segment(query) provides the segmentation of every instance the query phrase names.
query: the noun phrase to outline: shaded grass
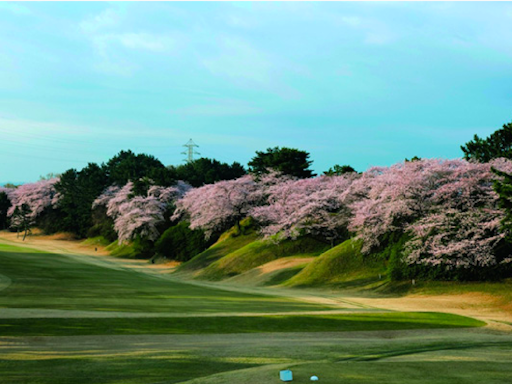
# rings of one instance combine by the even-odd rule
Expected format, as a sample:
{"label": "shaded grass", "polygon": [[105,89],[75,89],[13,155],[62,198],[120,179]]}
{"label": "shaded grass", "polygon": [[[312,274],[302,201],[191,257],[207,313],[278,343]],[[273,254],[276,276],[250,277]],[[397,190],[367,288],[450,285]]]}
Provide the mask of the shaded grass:
{"label": "shaded grass", "polygon": [[[280,369],[291,368],[294,374],[294,382],[306,383],[313,374],[319,375],[321,383],[351,383],[368,384],[377,382],[405,384],[411,382],[415,384],[433,383],[438,384],[509,383],[508,378],[512,372],[512,339],[502,340],[496,336],[470,334],[461,330],[434,336],[433,331],[418,332],[396,337],[382,337],[372,334],[365,338],[355,338],[323,334],[311,339],[290,335],[245,335],[205,336],[201,339],[192,336],[174,337],[123,337],[104,345],[93,343],[86,337],[69,340],[62,345],[54,344],[65,338],[53,338],[40,341],[28,341],[33,351],[27,350],[27,339],[20,349],[11,344],[12,351],[3,353],[0,361],[1,383],[6,384],[35,383],[44,384],[90,383],[147,384],[184,382],[198,384],[243,383],[279,383],[278,374]],[[388,359],[390,350],[397,357]]]}
{"label": "shaded grass", "polygon": [[144,318],[56,318],[30,319],[0,319],[0,336],[60,336],[83,335],[127,335],[150,334],[218,334],[241,333],[276,332],[333,332],[401,330],[478,327],[486,324],[474,319],[456,315],[439,313],[414,312],[394,312],[390,313],[333,315],[271,316],[202,317]]}
{"label": "shaded grass", "polygon": [[299,302],[291,299],[252,294],[224,291],[219,289],[200,287],[184,283],[171,281],[130,270],[116,270],[92,264],[82,263],[77,259],[61,255],[42,252],[24,248],[0,244],[0,272],[11,279],[12,283],[7,289],[0,291],[0,307],[23,308],[36,308],[70,310],[151,312],[195,313],[220,312],[276,312],[306,310],[320,310],[327,307]]}
{"label": "shaded grass", "polygon": [[[317,375],[321,383],[336,384],[340,383],[361,384],[389,383],[398,384],[472,384],[477,383],[506,384],[510,383],[510,377],[512,370],[509,362],[456,361],[448,362],[424,362],[368,363],[364,362],[338,363],[326,363],[302,364],[291,367],[294,377],[293,383],[310,383],[311,375]],[[193,383],[203,383],[207,384],[220,383],[280,383],[276,375],[276,370],[256,370],[251,374],[247,374],[247,371],[229,373],[215,381],[214,377],[203,380],[194,380]]]}
{"label": "shaded grass", "polygon": [[120,244],[117,240],[107,245],[105,249],[109,252],[111,256],[123,258],[134,259],[138,258],[139,252],[135,248],[133,243],[124,243]]}
{"label": "shaded grass", "polygon": [[280,270],[271,276],[271,278],[266,281],[263,285],[266,286],[278,285],[290,279],[304,269],[305,265],[298,265],[300,266],[291,267]]}
{"label": "shaded grass", "polygon": [[232,229],[221,236],[217,242],[209,248],[196,256],[187,262],[179,266],[176,272],[179,273],[193,273],[208,266],[226,255],[231,253],[255,241],[258,237],[257,233],[251,232],[247,234],[236,234],[233,229]]}
{"label": "shaded grass", "polygon": [[105,246],[105,247],[111,244],[111,242],[102,236],[98,236],[90,238],[89,238],[83,241],[81,244],[89,246]]}
{"label": "shaded grass", "polygon": [[198,274],[199,277],[210,280],[219,280],[238,275],[269,262],[280,258],[292,256],[305,257],[317,256],[328,248],[327,244],[311,238],[306,237],[293,240],[286,240],[277,244],[269,240],[256,240],[228,254],[216,261],[212,263]]}
{"label": "shaded grass", "polygon": [[113,358],[63,358],[32,360],[0,360],[1,384],[70,384],[95,384],[118,383],[128,384],[151,383],[177,383],[195,377],[207,376],[215,373],[251,367],[256,364],[204,360],[193,356],[178,359],[171,354],[160,353],[162,354],[147,354]]}

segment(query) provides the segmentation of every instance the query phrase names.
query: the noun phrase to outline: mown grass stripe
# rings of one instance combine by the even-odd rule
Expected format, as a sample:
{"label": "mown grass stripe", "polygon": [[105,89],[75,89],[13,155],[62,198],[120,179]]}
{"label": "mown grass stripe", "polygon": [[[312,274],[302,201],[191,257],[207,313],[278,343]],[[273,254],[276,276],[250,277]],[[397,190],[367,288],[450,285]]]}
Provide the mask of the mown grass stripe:
{"label": "mown grass stripe", "polygon": [[457,315],[438,313],[425,313],[396,312],[392,313],[338,315],[278,316],[256,316],[236,317],[232,316],[212,317],[141,318],[104,318],[16,319],[6,319],[0,320],[0,336],[59,336],[82,335],[124,335],[147,334],[218,334],[272,332],[334,332],[400,330],[447,328],[476,327],[486,325],[481,321]]}

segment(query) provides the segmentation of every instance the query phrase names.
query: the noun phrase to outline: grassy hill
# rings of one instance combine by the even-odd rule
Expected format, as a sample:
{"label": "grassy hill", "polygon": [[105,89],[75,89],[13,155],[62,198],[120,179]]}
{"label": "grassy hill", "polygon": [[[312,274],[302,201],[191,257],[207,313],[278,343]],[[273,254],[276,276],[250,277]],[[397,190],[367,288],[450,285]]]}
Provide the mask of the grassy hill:
{"label": "grassy hill", "polygon": [[176,273],[191,275],[195,278],[214,281],[227,280],[235,284],[268,286],[269,285],[281,285],[291,287],[319,287],[326,286],[343,288],[360,287],[367,287],[384,281],[386,266],[383,260],[363,256],[360,251],[361,243],[355,240],[348,240],[330,249],[328,245],[312,238],[305,237],[294,240],[287,240],[277,243],[262,238],[247,220],[243,225],[243,233],[238,233],[234,228],[223,234],[215,244],[178,268]]}
{"label": "grassy hill", "polygon": [[217,242],[210,247],[187,262],[182,264],[177,270],[176,273],[194,275],[211,264],[223,257],[249,244],[258,239],[258,235],[248,220],[241,221],[241,234],[234,228],[233,228],[221,235]]}
{"label": "grassy hill", "polygon": [[384,278],[386,267],[383,261],[365,257],[360,253],[361,243],[355,240],[351,239],[336,246],[322,254],[294,276],[283,284],[292,287],[321,286],[334,286],[342,288],[348,288],[356,286],[360,287],[377,283]]}
{"label": "grassy hill", "polygon": [[328,247],[325,243],[309,238],[303,238],[292,241],[288,240],[277,244],[269,240],[260,239],[252,242],[224,256],[211,264],[198,274],[198,277],[210,280],[220,280],[241,274],[267,263],[280,258],[293,256],[298,257],[310,257],[319,255]]}

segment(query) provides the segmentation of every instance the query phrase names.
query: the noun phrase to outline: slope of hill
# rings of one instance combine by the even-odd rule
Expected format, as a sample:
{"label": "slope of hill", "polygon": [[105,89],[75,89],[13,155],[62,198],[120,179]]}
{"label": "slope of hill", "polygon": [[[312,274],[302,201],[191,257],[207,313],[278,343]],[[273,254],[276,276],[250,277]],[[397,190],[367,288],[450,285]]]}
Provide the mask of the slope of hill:
{"label": "slope of hill", "polygon": [[302,258],[318,256],[328,247],[326,244],[311,238],[302,238],[293,241],[289,240],[277,244],[269,240],[262,239],[256,240],[235,251],[228,254],[212,263],[197,275],[198,277],[210,280],[220,280],[238,275],[280,258],[293,256]]}
{"label": "slope of hill", "polygon": [[235,284],[245,286],[275,286],[280,284],[297,274],[317,257],[290,256],[277,259],[225,280],[226,283]]}
{"label": "slope of hill", "polygon": [[194,276],[202,270],[223,257],[257,240],[258,235],[251,225],[249,221],[245,220],[241,222],[241,234],[234,228],[233,228],[221,235],[217,242],[210,247],[187,262],[183,263],[180,267],[177,268],[176,273],[186,275],[190,275]]}
{"label": "slope of hill", "polygon": [[323,286],[335,286],[341,288],[349,288],[355,286],[365,286],[377,283],[383,278],[386,268],[384,261],[365,257],[360,252],[361,246],[361,242],[351,239],[336,246],[322,254],[289,280],[283,284],[290,287]]}

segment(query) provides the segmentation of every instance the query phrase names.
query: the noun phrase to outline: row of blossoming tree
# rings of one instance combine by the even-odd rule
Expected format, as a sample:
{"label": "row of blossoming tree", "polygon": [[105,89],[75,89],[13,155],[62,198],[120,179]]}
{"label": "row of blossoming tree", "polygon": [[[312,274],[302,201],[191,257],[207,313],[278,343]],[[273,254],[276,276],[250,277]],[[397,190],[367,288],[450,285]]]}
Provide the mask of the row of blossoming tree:
{"label": "row of blossoming tree", "polygon": [[497,177],[492,168],[512,173],[512,162],[500,159],[487,163],[475,163],[462,160],[444,160],[432,159],[401,163],[388,167],[375,167],[362,174],[350,173],[339,176],[324,176],[308,179],[296,179],[272,173],[258,179],[248,176],[236,180],[222,182],[191,190],[178,200],[174,218],[182,217],[190,221],[191,228],[201,228],[209,235],[226,229],[248,215],[253,217],[260,226],[261,234],[275,241],[309,235],[336,243],[353,235],[362,241],[362,252],[369,257],[385,248],[394,239],[401,238],[404,244],[399,255],[403,265],[424,267],[409,270],[423,273],[434,270],[438,272],[437,276],[483,276],[479,271],[501,274],[497,269],[507,270],[512,261],[509,248],[504,240],[506,233],[500,225],[505,213],[499,206],[499,197],[492,187]]}
{"label": "row of blossoming tree", "polygon": [[[11,228],[21,230],[37,224],[48,231],[68,230],[82,237],[108,233],[120,243],[144,240],[150,247],[159,241],[166,247],[169,243],[160,241],[164,237],[178,239],[197,238],[199,233],[207,239],[214,239],[231,227],[239,227],[242,219],[251,217],[263,237],[275,242],[309,236],[334,245],[351,238],[361,241],[364,258],[380,257],[389,263],[391,275],[397,279],[427,274],[430,278],[489,278],[506,276],[511,273],[512,257],[510,226],[502,224],[510,218],[511,200],[506,197],[512,189],[512,162],[502,158],[486,159],[482,162],[463,160],[415,159],[387,167],[374,167],[361,174],[348,167],[337,167],[316,178],[304,170],[309,167],[308,153],[275,148],[258,154],[260,160],[249,164],[251,173],[231,180],[224,180],[194,188],[189,183],[177,180],[176,171],[165,167],[154,157],[123,152],[101,166],[90,164],[81,171],[70,170],[59,177],[11,188],[0,188],[0,225],[9,221]],[[468,144],[465,153],[495,153],[494,147],[503,148],[512,126],[506,125],[501,135],[484,140],[477,138]],[[264,167],[283,160],[287,166],[276,167],[277,171]],[[182,232],[166,236],[174,228]],[[301,166],[293,170],[298,158]],[[212,242],[201,242],[202,248]]]}
{"label": "row of blossoming tree", "polygon": [[[200,229],[209,237],[218,235],[250,215],[258,225],[262,235],[275,242],[309,235],[334,244],[354,236],[362,240],[362,252],[369,257],[388,245],[390,239],[405,238],[400,256],[405,265],[426,267],[431,270],[464,271],[507,269],[512,260],[504,241],[505,234],[500,225],[505,213],[499,206],[499,197],[492,187],[497,177],[492,168],[512,174],[512,161],[500,159],[487,163],[475,163],[462,160],[447,160],[429,159],[396,164],[390,167],[374,167],[361,174],[356,173],[300,179],[272,172],[258,176],[247,175],[234,180],[222,181],[196,188],[180,181],[168,187],[152,185],[143,193],[135,194],[132,180],[122,186],[112,185],[93,201],[93,208],[103,207],[113,226],[120,242],[131,241],[138,237],[156,241],[164,229],[180,220],[188,220],[191,229]],[[12,226],[17,227],[20,219],[13,216],[23,206],[27,207],[26,219],[33,223],[48,209],[58,209],[60,196],[55,187],[59,178],[23,185],[15,189],[3,189],[12,204],[6,215],[13,218]]]}

